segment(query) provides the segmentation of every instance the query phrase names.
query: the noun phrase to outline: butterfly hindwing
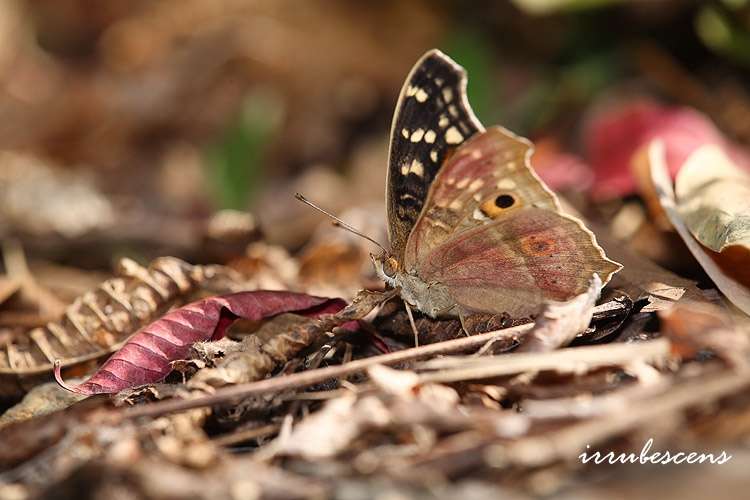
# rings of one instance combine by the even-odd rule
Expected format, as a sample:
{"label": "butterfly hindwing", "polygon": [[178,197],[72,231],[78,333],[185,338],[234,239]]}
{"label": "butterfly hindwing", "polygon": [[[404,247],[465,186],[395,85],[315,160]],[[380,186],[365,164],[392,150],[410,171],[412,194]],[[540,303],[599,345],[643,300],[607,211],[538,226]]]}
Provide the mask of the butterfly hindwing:
{"label": "butterfly hindwing", "polygon": [[390,241],[392,253],[398,258],[402,258],[407,239],[423,208],[430,186],[441,166],[450,153],[467,139],[484,129],[468,103],[466,95],[466,74],[462,67],[438,50],[432,50],[423,56],[408,75],[401,92],[392,123],[386,198]]}
{"label": "butterfly hindwing", "polygon": [[619,265],[607,259],[590,232],[577,220],[552,210],[527,205],[515,210],[512,216],[500,218],[458,233],[423,257],[419,264],[419,276],[426,282],[440,284],[455,302],[462,315],[479,313],[507,314],[516,318],[535,314],[542,303],[550,301],[568,301],[587,290],[595,272],[604,283],[619,269]]}

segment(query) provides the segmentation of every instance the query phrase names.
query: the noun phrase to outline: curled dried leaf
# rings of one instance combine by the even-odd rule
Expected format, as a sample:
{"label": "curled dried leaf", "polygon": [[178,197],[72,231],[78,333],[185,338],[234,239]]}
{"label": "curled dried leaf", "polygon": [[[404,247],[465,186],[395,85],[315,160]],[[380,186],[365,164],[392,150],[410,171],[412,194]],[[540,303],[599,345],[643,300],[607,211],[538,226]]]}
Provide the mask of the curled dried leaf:
{"label": "curled dried leaf", "polygon": [[747,314],[750,314],[750,290],[733,276],[724,271],[716,262],[704,247],[695,239],[686,225],[683,217],[680,213],[675,199],[675,195],[666,165],[664,144],[657,140],[650,144],[648,154],[652,181],[656,189],[658,198],[670,221],[690,251],[703,268],[729,300]]}
{"label": "curled dried leaf", "polygon": [[311,316],[333,313],[344,307],[345,303],[338,299],[330,299],[289,292],[253,291],[206,298],[174,310],[140,330],[89,379],[78,386],[69,386],[62,381],[59,362],[55,364],[55,377],[60,385],[74,392],[85,394],[114,393],[126,388],[162,380],[171,370],[171,362],[185,357],[194,342],[209,340],[216,340],[222,337],[230,325],[239,318],[257,321],[286,312],[291,312]]}
{"label": "curled dried leaf", "polygon": [[750,286],[750,175],[741,169],[718,147],[709,145],[701,148],[688,158],[675,179],[675,190],[677,201],[677,207],[692,235],[704,246],[708,249],[709,253],[725,271],[746,286]]}

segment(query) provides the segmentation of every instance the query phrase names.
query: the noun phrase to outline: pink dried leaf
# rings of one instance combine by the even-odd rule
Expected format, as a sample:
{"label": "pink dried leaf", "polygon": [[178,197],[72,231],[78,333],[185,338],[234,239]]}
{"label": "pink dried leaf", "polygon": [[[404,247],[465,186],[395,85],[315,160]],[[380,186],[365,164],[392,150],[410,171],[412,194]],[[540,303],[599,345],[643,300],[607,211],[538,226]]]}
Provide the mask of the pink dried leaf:
{"label": "pink dried leaf", "polygon": [[206,298],[174,310],[140,330],[119,350],[112,356],[86,381],[76,386],[69,386],[62,380],[60,362],[55,362],[55,378],[60,385],[68,390],[82,394],[116,393],[123,389],[162,380],[170,373],[172,361],[184,358],[193,344],[198,341],[217,340],[223,337],[228,327],[239,318],[257,321],[288,312],[314,317],[337,312],[347,304],[343,300],[326,298],[291,292],[265,291],[250,291]]}
{"label": "pink dried leaf", "polygon": [[584,140],[587,158],[594,171],[594,179],[590,194],[596,199],[603,200],[629,195],[637,192],[637,183],[632,171],[632,163],[635,155],[657,137],[664,143],[669,173],[673,178],[689,155],[704,144],[716,144],[728,153],[736,163],[746,168],[750,166],[748,153],[725,138],[708,117],[697,111],[687,107],[666,106],[648,99],[635,99],[605,106],[594,112],[589,119],[584,131]]}
{"label": "pink dried leaf", "polygon": [[564,150],[560,143],[553,137],[543,137],[534,140],[534,154],[531,160],[535,171],[544,182],[555,191],[587,191],[591,185],[593,178],[592,170],[581,157]]}

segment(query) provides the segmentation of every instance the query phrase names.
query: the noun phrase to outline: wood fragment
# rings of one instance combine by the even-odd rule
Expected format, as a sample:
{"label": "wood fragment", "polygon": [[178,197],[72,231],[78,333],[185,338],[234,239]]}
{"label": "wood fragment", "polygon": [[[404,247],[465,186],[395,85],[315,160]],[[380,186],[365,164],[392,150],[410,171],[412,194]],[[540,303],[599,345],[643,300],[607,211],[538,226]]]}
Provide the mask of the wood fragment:
{"label": "wood fragment", "polygon": [[527,331],[534,325],[526,324],[518,326],[465,338],[451,340],[353,361],[345,365],[326,367],[274,378],[218,389],[215,393],[188,400],[174,400],[145,405],[124,410],[120,416],[127,419],[150,417],[228,402],[240,398],[294,388],[304,387],[333,378],[345,376],[362,371],[377,364],[390,365],[446,353],[466,351],[481,346],[493,338],[506,337],[514,337]]}

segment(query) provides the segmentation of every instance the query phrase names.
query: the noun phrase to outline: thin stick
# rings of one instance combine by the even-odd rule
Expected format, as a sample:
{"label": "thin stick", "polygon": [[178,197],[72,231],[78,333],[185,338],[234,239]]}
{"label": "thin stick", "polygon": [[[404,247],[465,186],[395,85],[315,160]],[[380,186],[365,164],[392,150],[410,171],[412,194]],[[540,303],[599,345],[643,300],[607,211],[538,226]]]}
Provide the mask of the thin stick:
{"label": "thin stick", "polygon": [[335,226],[342,228],[371,242],[377,246],[387,254],[388,252],[383,245],[372,238],[364,234],[355,228],[334,215],[315,204],[299,193],[295,193],[295,198],[327,216],[333,220]]}
{"label": "thin stick", "polygon": [[420,373],[420,382],[450,382],[462,380],[495,377],[533,371],[553,370],[559,373],[573,373],[583,370],[590,370],[598,367],[624,365],[637,360],[653,363],[666,359],[670,353],[670,344],[668,340],[661,338],[642,342],[597,345],[568,348],[548,352],[532,353],[511,353],[490,357],[437,359],[424,363],[416,369],[433,369],[434,371]]}
{"label": "thin stick", "polygon": [[253,382],[246,383],[218,389],[212,394],[184,400],[172,400],[137,406],[124,410],[121,415],[124,418],[149,417],[223,403],[250,396],[309,386],[326,380],[359,372],[377,364],[390,365],[436,355],[469,349],[483,345],[487,340],[498,337],[511,337],[522,334],[534,327],[532,323],[517,326],[464,338],[451,340],[353,361],[344,365],[331,366]]}
{"label": "thin stick", "polygon": [[405,307],[408,317],[414,336],[414,341],[415,347],[419,347],[419,336],[417,328],[414,320],[412,311],[410,305],[405,300],[404,303]]}
{"label": "thin stick", "polygon": [[278,432],[281,426],[278,424],[271,424],[263,426],[220,436],[211,440],[215,444],[219,446],[229,446],[256,438],[266,436]]}

